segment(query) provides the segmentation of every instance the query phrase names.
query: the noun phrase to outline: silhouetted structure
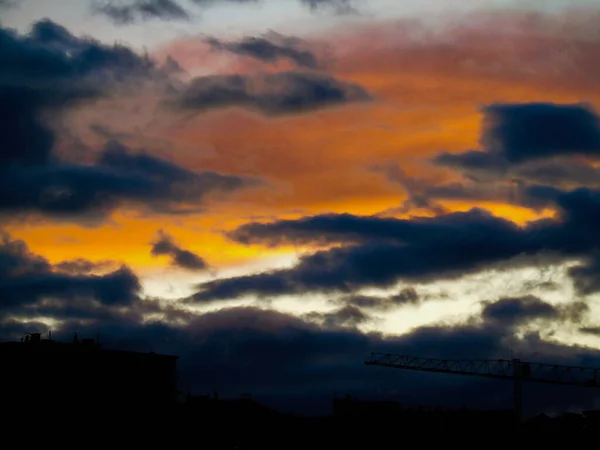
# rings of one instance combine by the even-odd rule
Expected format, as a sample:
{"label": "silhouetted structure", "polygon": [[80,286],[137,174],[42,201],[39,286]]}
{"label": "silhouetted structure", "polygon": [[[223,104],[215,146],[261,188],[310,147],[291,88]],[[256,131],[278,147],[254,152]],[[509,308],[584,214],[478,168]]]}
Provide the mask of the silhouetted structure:
{"label": "silhouetted structure", "polygon": [[48,339],[42,339],[38,332],[26,336],[19,342],[0,343],[0,359],[2,366],[2,381],[0,385],[0,400],[5,407],[30,413],[43,411],[53,406],[80,412],[99,411],[107,407],[112,411],[120,411],[168,406],[176,401],[176,370],[177,356],[103,349],[92,339],[79,340],[76,334],[71,342],[59,342],[52,340],[50,332]]}
{"label": "silhouetted structure", "polygon": [[364,364],[383,367],[430,372],[464,375],[510,380],[514,382],[514,413],[517,424],[522,423],[522,381],[569,386],[600,388],[600,369],[596,368],[527,362],[523,362],[519,359],[505,360],[459,360],[439,359],[381,353],[372,353],[370,358]]}

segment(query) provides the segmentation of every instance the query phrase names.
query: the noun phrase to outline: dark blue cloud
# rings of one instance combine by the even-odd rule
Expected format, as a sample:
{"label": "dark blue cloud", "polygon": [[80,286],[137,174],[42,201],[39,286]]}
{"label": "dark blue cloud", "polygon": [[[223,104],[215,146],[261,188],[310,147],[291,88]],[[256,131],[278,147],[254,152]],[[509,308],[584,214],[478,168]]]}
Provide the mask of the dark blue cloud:
{"label": "dark blue cloud", "polygon": [[137,0],[130,2],[126,2],[93,0],[92,4],[93,10],[97,13],[105,15],[114,22],[122,25],[150,19],[173,20],[185,20],[189,18],[188,12],[175,0]]}
{"label": "dark blue cloud", "polygon": [[254,58],[267,63],[274,63],[281,59],[288,59],[298,66],[312,69],[316,69],[318,65],[316,56],[308,50],[301,48],[297,39],[295,39],[271,33],[261,37],[248,37],[236,42],[227,42],[221,41],[215,38],[210,38],[206,40],[214,50],[227,51],[240,55]]}
{"label": "dark blue cloud", "polygon": [[34,24],[29,34],[22,35],[0,28],[0,59],[4,62],[0,68],[0,133],[3,137],[3,145],[0,151],[0,211],[5,218],[16,213],[33,213],[88,223],[95,223],[106,218],[115,208],[125,203],[131,203],[163,213],[179,213],[200,210],[202,199],[212,191],[229,192],[254,184],[253,180],[211,172],[195,173],[142,151],[133,151],[115,141],[109,141],[91,165],[74,164],[60,159],[55,152],[55,134],[47,121],[47,117],[57,117],[73,105],[110,95],[116,87],[133,86],[134,81],[150,80],[166,83],[166,75],[147,58],[121,46],[106,46],[90,39],[76,37],[63,27],[47,19]]}
{"label": "dark blue cloud", "polygon": [[256,184],[254,180],[210,172],[194,173],[142,151],[135,152],[113,140],[105,146],[94,165],[77,165],[65,163],[51,163],[36,165],[13,165],[0,167],[0,213],[41,213],[49,216],[92,224],[103,220],[116,208],[124,204],[133,203],[140,207],[159,213],[176,214],[202,211],[201,203],[204,197],[214,191],[229,192]]}
{"label": "dark blue cloud", "polygon": [[106,306],[130,305],[136,301],[141,290],[141,286],[135,274],[128,268],[124,266],[114,271],[101,275],[66,274],[51,264],[44,258],[31,252],[25,242],[12,239],[8,234],[4,233],[0,242],[0,309],[5,313],[9,310],[37,304],[46,300],[59,300],[63,305],[76,301],[83,301]]}
{"label": "dark blue cloud", "polygon": [[304,113],[327,107],[340,106],[347,103],[368,101],[372,98],[367,91],[358,85],[338,80],[327,74],[304,71],[289,71],[287,72],[268,73],[260,76],[230,75],[213,75],[194,78],[170,103],[173,107],[188,111],[204,112],[211,109],[229,107],[239,107],[255,110],[264,115],[273,116]]}
{"label": "dark blue cloud", "polygon": [[600,120],[593,108],[582,104],[570,105],[546,103],[530,103],[528,104],[504,104],[487,106],[484,110],[489,126],[483,136],[483,145],[492,153],[498,153],[511,163],[519,163],[532,159],[545,158],[563,154],[596,155],[600,155]]}
{"label": "dark blue cloud", "polygon": [[521,322],[527,322],[533,319],[555,319],[560,317],[560,310],[556,307],[534,296],[527,296],[515,298],[504,298],[496,302],[492,302],[486,303],[482,313],[483,318],[487,320],[509,324],[513,324]]}
{"label": "dark blue cloud", "polygon": [[[186,20],[190,19],[190,13],[179,0],[91,0],[92,9],[95,13],[104,15],[115,23],[121,25],[134,23],[147,20]],[[317,11],[329,9],[339,14],[357,12],[353,6],[354,0],[298,0],[301,4],[306,6],[312,11]],[[254,4],[260,4],[263,0],[190,0],[194,4],[202,8],[207,8],[220,5],[235,4],[243,5]],[[1,0],[9,4],[11,0]]]}
{"label": "dark blue cloud", "polygon": [[441,184],[435,184],[408,179],[399,180],[411,198],[418,198],[420,202],[409,205],[415,208],[440,209],[439,202],[443,200],[470,200],[510,204],[527,207],[539,212],[544,208],[553,207],[557,193],[576,189],[600,190],[600,170],[592,163],[600,155],[600,119],[595,110],[587,104],[523,103],[519,104],[493,104],[483,108],[484,117],[482,134],[480,138],[481,150],[470,150],[459,153],[440,153],[432,160],[435,165],[451,169],[460,173],[464,180]]}
{"label": "dark blue cloud", "polygon": [[451,279],[492,267],[526,265],[530,260],[526,257],[544,253],[551,254],[558,259],[587,258],[600,248],[600,240],[596,231],[600,223],[600,192],[587,189],[580,189],[568,192],[552,191],[548,195],[559,212],[556,218],[534,221],[523,227],[479,209],[427,218],[398,219],[375,217],[362,217],[345,214],[309,217],[297,220],[284,220],[266,224],[254,223],[246,224],[228,235],[241,243],[265,243],[269,245],[312,243],[337,243],[346,244],[302,257],[297,265],[292,268],[207,282],[199,286],[199,290],[189,301],[196,302],[239,297],[245,295],[271,296],[319,291],[333,291],[350,292],[366,286],[389,287],[400,281],[423,282],[438,279]]}
{"label": "dark blue cloud", "polygon": [[160,229],[158,239],[152,243],[151,253],[155,256],[166,255],[171,257],[173,265],[182,268],[192,270],[205,270],[209,268],[208,263],[200,256],[188,250],[183,249],[174,242],[173,238]]}
{"label": "dark blue cloud", "polygon": [[600,119],[595,110],[585,104],[523,103],[525,104],[500,104],[490,105],[484,108],[484,131],[481,138],[482,151],[470,151],[456,154],[442,153],[434,159],[439,164],[459,168],[470,171],[506,172],[510,166],[560,156],[570,156],[579,155],[596,157],[600,155]]}
{"label": "dark blue cloud", "polygon": [[304,316],[309,320],[319,322],[328,327],[351,326],[355,326],[367,322],[371,320],[370,316],[358,307],[351,305],[346,305],[332,312],[323,313],[315,312],[308,313]]}

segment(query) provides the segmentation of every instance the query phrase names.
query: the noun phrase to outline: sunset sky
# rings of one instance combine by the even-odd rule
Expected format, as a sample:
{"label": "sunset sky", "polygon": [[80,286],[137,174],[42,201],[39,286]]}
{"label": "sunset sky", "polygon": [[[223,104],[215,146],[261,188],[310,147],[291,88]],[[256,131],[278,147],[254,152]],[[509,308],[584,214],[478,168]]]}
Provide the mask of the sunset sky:
{"label": "sunset sky", "polygon": [[[397,391],[398,374],[361,366],[372,350],[448,358],[511,358],[563,364],[600,365],[600,8],[595,1],[573,0],[120,0],[0,0],[0,230],[0,338],[12,341],[33,330],[61,337],[100,333],[105,345],[180,354],[183,388],[195,391],[252,392],[280,398],[307,393]],[[578,394],[548,398],[540,407],[589,406],[595,398]],[[441,390],[469,380],[449,380],[434,378]],[[462,393],[476,398],[481,385],[464,385]]]}

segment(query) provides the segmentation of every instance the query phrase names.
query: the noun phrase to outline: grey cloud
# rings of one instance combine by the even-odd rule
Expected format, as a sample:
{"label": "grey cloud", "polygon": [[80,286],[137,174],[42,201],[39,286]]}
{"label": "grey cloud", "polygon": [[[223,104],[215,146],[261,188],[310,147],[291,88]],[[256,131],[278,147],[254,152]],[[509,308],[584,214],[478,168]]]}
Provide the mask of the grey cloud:
{"label": "grey cloud", "polygon": [[393,308],[408,305],[418,305],[424,300],[413,287],[405,288],[395,294],[385,297],[361,295],[351,295],[337,299],[336,302],[359,308],[386,311]]}
{"label": "grey cloud", "polygon": [[115,208],[127,203],[155,212],[176,214],[202,210],[202,199],[211,192],[231,192],[255,184],[255,180],[209,172],[195,173],[139,150],[134,151],[115,141],[109,141],[91,164],[74,164],[57,156],[55,131],[47,121],[47,117],[58,118],[71,107],[109,95],[118,88],[150,81],[162,84],[166,76],[147,56],[141,56],[124,46],[107,46],[88,38],[77,38],[65,28],[49,20],[43,20],[35,23],[26,35],[0,28],[0,106],[0,135],[4,136],[0,156],[0,212],[3,220],[23,219],[23,215],[39,215],[86,224],[97,224],[108,217]]}
{"label": "grey cloud", "polygon": [[67,302],[82,299],[87,302],[92,301],[106,306],[127,305],[137,301],[141,288],[139,281],[133,272],[125,266],[103,275],[67,274],[60,271],[65,267],[60,265],[53,266],[44,258],[31,252],[24,241],[12,239],[9,234],[4,233],[0,245],[0,309],[5,311],[27,305],[31,306],[45,300],[54,299],[63,302]]}
{"label": "grey cloud", "polygon": [[173,265],[182,268],[192,270],[205,270],[210,267],[207,262],[200,256],[188,250],[183,249],[175,243],[172,237],[167,234],[162,230],[160,230],[158,239],[152,243],[151,253],[155,256],[166,255],[171,257]]}
{"label": "grey cloud", "polygon": [[266,116],[274,116],[305,113],[327,107],[339,106],[349,103],[371,101],[371,96],[365,89],[355,84],[338,80],[327,74],[303,71],[289,71],[287,72],[269,73],[256,76],[232,75],[217,75],[198,77],[192,80],[184,90],[178,93],[174,99],[168,102],[172,107],[186,111],[204,112],[212,109],[230,107],[239,107],[255,110]]}
{"label": "grey cloud", "polygon": [[[91,0],[91,6],[94,13],[104,15],[118,25],[135,23],[141,21],[154,19],[161,20],[189,20],[191,13],[180,0]],[[355,0],[297,0],[303,5],[307,7],[312,11],[330,10],[338,14],[356,13],[357,9],[353,6]],[[202,9],[223,5],[240,5],[261,4],[264,0],[191,0],[192,4]],[[12,0],[0,0],[3,4],[10,4]]]}
{"label": "grey cloud", "polygon": [[99,14],[103,14],[114,22],[121,25],[126,24],[130,24],[139,21],[152,19],[171,20],[185,20],[189,18],[188,12],[175,0],[138,0],[127,2],[122,2],[110,0],[93,0],[92,5],[93,11]]}
{"label": "grey cloud", "polygon": [[221,41],[215,38],[210,38],[206,40],[214,50],[227,51],[244,56],[248,56],[262,61],[268,63],[274,63],[281,59],[287,59],[293,62],[298,66],[312,69],[316,69],[318,65],[317,59],[315,55],[307,49],[303,49],[299,40],[271,32],[259,37],[247,37],[239,41],[233,42],[227,42]]}
{"label": "grey cloud", "polygon": [[354,327],[362,323],[368,322],[371,319],[369,315],[364,312],[359,308],[351,305],[347,305],[332,312],[322,313],[312,312],[305,315],[308,320],[316,321],[328,327],[350,326]]}

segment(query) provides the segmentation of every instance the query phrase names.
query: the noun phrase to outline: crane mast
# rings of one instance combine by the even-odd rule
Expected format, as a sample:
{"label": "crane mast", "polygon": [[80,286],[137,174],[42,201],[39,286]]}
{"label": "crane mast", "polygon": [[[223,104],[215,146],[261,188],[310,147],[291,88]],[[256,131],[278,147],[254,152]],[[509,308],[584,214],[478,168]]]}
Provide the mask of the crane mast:
{"label": "crane mast", "polygon": [[428,372],[444,373],[510,380],[513,382],[514,405],[516,417],[519,423],[522,418],[522,381],[560,385],[600,388],[600,369],[596,368],[525,362],[519,359],[505,360],[461,360],[439,359],[382,353],[372,353],[370,359],[364,363],[367,365]]}

